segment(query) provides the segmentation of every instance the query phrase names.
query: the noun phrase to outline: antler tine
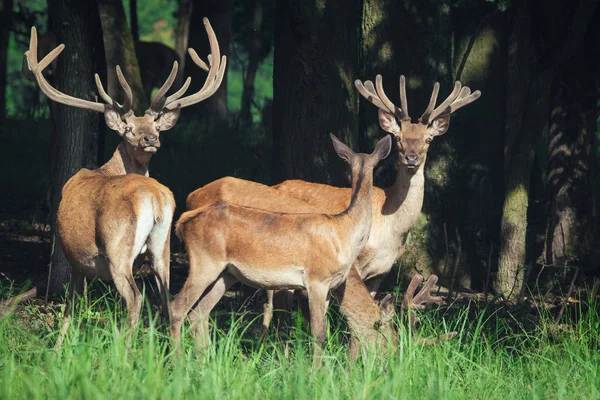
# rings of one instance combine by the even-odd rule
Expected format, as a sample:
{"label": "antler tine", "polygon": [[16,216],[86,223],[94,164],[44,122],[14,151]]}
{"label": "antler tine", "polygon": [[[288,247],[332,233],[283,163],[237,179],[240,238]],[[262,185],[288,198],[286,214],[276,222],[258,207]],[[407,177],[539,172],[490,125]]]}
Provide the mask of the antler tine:
{"label": "antler tine", "polygon": [[165,82],[158,91],[154,97],[148,110],[152,112],[159,113],[162,109],[165,103],[167,101],[163,102],[163,98],[172,85],[176,77],[178,69],[178,62],[174,60],[173,66],[169,75]]}
{"label": "antler tine", "polygon": [[440,304],[443,302],[442,297],[438,296],[431,296],[430,292],[435,284],[439,281],[437,276],[432,274],[428,280],[420,291],[412,300],[413,304],[422,306],[423,310],[425,307],[425,303],[431,303]]}
{"label": "antler tine", "polygon": [[94,76],[99,95],[105,102],[114,106],[117,106],[118,108],[122,108],[122,106],[110,97],[107,93],[103,87],[102,83],[98,74],[95,74]]}
{"label": "antler tine", "polygon": [[419,121],[427,125],[429,121],[429,117],[435,106],[439,92],[440,85],[439,82],[435,82],[432,92],[431,96],[430,101],[427,108],[420,118],[419,117]]}
{"label": "antler tine", "polygon": [[405,309],[411,308],[410,307],[413,301],[413,298],[414,294],[418,287],[421,283],[423,279],[423,276],[419,274],[415,274],[412,279],[406,291],[405,298],[404,296],[402,307]]}
{"label": "antler tine", "polygon": [[386,95],[383,88],[382,81],[382,77],[379,73],[376,77],[376,85],[377,93],[382,101],[392,114],[395,114],[395,109],[397,108],[389,99]]}
{"label": "antler tine", "polygon": [[189,96],[184,97],[180,99],[176,96],[171,96],[168,102],[165,102],[163,108],[172,109],[179,107],[181,108],[198,103],[213,95],[220,86],[222,82],[226,68],[227,60],[225,55],[221,56],[218,41],[210,23],[207,18],[203,18],[203,22],[208,36],[211,53],[208,58],[209,62],[209,66],[203,62],[194,50],[190,48],[188,50],[193,62],[201,68],[208,71],[208,75],[204,84],[198,92]]}
{"label": "antler tine", "polygon": [[125,93],[125,99],[123,104],[121,107],[123,112],[125,113],[130,111],[133,103],[133,95],[132,90],[125,78],[123,74],[119,65],[116,65],[116,72],[118,80]]}
{"label": "antler tine", "polygon": [[385,104],[384,104],[376,93],[372,82],[367,80],[364,84],[358,78],[355,82],[355,86],[360,94],[366,99],[380,109],[386,112],[391,112]]}
{"label": "antler tine", "polygon": [[436,119],[440,115],[449,110],[448,108],[457,98],[460,94],[462,86],[460,81],[456,81],[453,90],[446,100],[443,102],[429,114],[428,123]]}
{"label": "antler tine", "polygon": [[[471,94],[468,94],[464,96],[459,96],[459,98],[450,105],[450,113],[452,113],[464,106],[468,105],[476,100],[481,96],[481,92],[478,90]],[[470,93],[470,89],[469,92]]]}
{"label": "antler tine", "polygon": [[176,92],[171,95],[165,100],[165,104],[170,103],[175,100],[179,99],[187,90],[189,87],[191,83],[191,77],[188,77],[181,88]]}
{"label": "antler tine", "polygon": [[87,109],[99,112],[104,112],[104,105],[100,103],[85,100],[70,96],[59,91],[53,87],[48,83],[43,75],[42,71],[46,67],[61,53],[65,46],[61,44],[52,51],[38,63],[37,50],[38,41],[36,28],[32,26],[31,33],[29,50],[24,53],[27,61],[27,66],[34,76],[42,92],[52,100],[62,104],[68,105],[80,108]]}
{"label": "antler tine", "polygon": [[405,120],[410,120],[410,115],[409,117],[408,109],[406,91],[406,79],[404,75],[400,75],[400,97],[401,101],[402,119]]}

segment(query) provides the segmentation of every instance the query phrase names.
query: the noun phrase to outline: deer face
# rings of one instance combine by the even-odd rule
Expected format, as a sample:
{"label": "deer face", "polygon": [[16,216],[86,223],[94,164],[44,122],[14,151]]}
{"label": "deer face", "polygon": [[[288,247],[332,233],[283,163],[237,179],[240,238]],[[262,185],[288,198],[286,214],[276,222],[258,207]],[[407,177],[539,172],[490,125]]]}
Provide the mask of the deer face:
{"label": "deer face", "polygon": [[463,87],[459,81],[455,82],[454,88],[448,98],[437,107],[435,107],[440,86],[436,81],[434,85],[429,104],[423,115],[419,118],[417,123],[412,123],[408,111],[408,104],[406,94],[406,80],[404,76],[400,75],[400,95],[401,103],[400,108],[392,103],[384,92],[381,75],[377,75],[375,84],[371,81],[364,81],[356,80],[355,85],[360,94],[373,104],[379,108],[379,118],[380,126],[386,131],[393,134],[398,144],[400,158],[403,164],[410,169],[416,168],[424,162],[429,146],[434,137],[442,135],[448,130],[451,114],[460,108],[471,103],[480,97],[481,91],[472,92],[468,87]]}
{"label": "deer face", "polygon": [[446,114],[440,116],[434,120],[429,124],[425,124],[421,122],[413,123],[408,120],[400,120],[399,122],[395,116],[382,110],[379,110],[379,119],[380,125],[384,130],[393,134],[397,142],[399,153],[399,158],[404,166],[410,169],[418,168],[424,161],[430,145],[434,137],[444,134],[448,129],[449,125],[450,115]]}
{"label": "deer face", "polygon": [[147,111],[143,116],[137,117],[131,111],[122,115],[111,106],[105,105],[105,120],[109,128],[116,130],[132,150],[141,151],[147,153],[155,153],[160,147],[160,132],[165,131],[172,128],[176,123],[180,113],[180,109],[167,110],[159,113],[151,112]]}

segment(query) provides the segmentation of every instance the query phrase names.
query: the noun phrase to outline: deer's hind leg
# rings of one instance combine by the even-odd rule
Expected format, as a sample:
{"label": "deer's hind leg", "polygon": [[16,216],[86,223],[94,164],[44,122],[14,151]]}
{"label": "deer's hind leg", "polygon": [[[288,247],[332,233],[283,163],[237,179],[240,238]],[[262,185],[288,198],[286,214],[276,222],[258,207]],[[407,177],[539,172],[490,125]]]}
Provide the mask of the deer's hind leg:
{"label": "deer's hind leg", "polygon": [[213,260],[209,257],[201,254],[197,254],[193,249],[188,249],[188,256],[190,268],[188,277],[184,285],[171,304],[171,335],[173,339],[179,340],[181,333],[181,326],[184,319],[195,304],[200,298],[210,285],[216,281],[224,270],[227,264]]}
{"label": "deer's hind leg", "polygon": [[150,254],[152,259],[152,268],[161,298],[163,319],[169,324],[171,320],[170,314],[169,297],[170,265],[170,239],[172,215],[172,210],[160,221],[156,222],[148,237],[147,244],[147,250]]}
{"label": "deer's hind leg", "polygon": [[307,288],[310,312],[311,330],[314,338],[315,346],[314,353],[316,366],[320,366],[323,346],[326,338],[327,330],[327,324],[326,315],[328,304],[329,285],[323,282],[314,282],[309,284]]}
{"label": "deer's hind leg", "polygon": [[196,344],[198,348],[205,348],[210,345],[209,322],[210,313],[226,292],[232,285],[238,281],[234,276],[224,271],[210,288],[209,287],[198,303],[189,314],[189,318],[196,337]]}

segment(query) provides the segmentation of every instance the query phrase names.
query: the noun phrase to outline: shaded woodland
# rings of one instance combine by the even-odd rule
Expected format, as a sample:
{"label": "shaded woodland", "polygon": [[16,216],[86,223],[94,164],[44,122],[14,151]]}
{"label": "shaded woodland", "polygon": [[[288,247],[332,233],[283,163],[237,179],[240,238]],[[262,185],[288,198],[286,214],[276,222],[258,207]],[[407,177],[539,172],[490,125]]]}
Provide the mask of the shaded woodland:
{"label": "shaded woodland", "polygon": [[[440,97],[446,98],[455,80],[483,93],[479,100],[454,115],[448,132],[433,142],[427,160],[424,205],[417,224],[407,237],[406,252],[383,283],[388,290],[398,286],[405,275],[437,273],[443,286],[453,290],[501,294],[512,299],[594,285],[600,279],[598,198],[600,194],[598,117],[600,92],[600,11],[597,0],[572,1],[392,0],[305,1],[295,0],[82,0],[0,0],[0,135],[2,139],[0,177],[1,277],[22,286],[48,281],[50,292],[61,295],[71,269],[53,240],[54,218],[64,183],[81,168],[94,168],[108,160],[119,139],[95,113],[50,103],[21,72],[22,55],[28,47],[30,26],[35,25],[40,33],[40,53],[46,53],[62,42],[67,47],[46,77],[63,92],[93,100],[95,95],[94,73],[98,73],[111,95],[119,93],[114,67],[121,64],[138,102],[134,106],[138,112],[148,106],[150,96],[164,81],[174,60],[180,61],[177,89],[185,77],[192,77],[191,91],[198,90],[206,74],[190,62],[185,50],[192,46],[203,58],[209,51],[201,17],[209,17],[229,64],[221,89],[207,101],[185,110],[175,130],[164,134],[163,147],[152,160],[151,175],[173,191],[178,206],[175,217],[183,212],[188,193],[222,176],[234,176],[273,185],[291,178],[349,187],[345,166],[332,150],[328,133],[332,132],[356,150],[370,153],[375,142],[383,136],[374,107],[357,93],[354,80],[373,80],[380,73],[391,101],[399,101],[399,75],[406,75],[409,106],[414,118],[426,108],[434,82],[441,83]],[[385,188],[394,181],[397,159],[392,156],[377,170],[375,184]],[[177,240],[171,241],[175,254],[182,249]]]}

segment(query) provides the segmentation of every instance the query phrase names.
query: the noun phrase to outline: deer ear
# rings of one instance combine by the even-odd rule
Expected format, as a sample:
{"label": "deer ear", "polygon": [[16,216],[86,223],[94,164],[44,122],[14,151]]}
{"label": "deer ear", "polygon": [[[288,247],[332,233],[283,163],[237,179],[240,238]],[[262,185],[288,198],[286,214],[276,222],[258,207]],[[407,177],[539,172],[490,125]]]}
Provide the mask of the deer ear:
{"label": "deer ear", "polygon": [[386,323],[392,320],[395,313],[394,298],[391,294],[387,294],[384,298],[380,303],[380,319],[382,323]]}
{"label": "deer ear", "polygon": [[444,113],[438,117],[430,123],[427,129],[431,136],[439,136],[444,134],[448,130],[450,121],[450,113]]}
{"label": "deer ear", "polygon": [[161,113],[156,123],[157,128],[161,131],[165,131],[171,129],[176,123],[180,115],[181,107],[176,108],[171,110],[164,111],[166,112]]}
{"label": "deer ear", "polygon": [[125,129],[127,125],[125,121],[121,118],[122,116],[115,108],[108,104],[105,104],[105,109],[104,113],[105,121],[108,127],[113,130],[117,131],[121,136],[123,136]]}
{"label": "deer ear", "polygon": [[379,121],[381,128],[387,132],[394,134],[400,134],[401,128],[396,119],[394,115],[393,115],[380,109],[378,110]]}
{"label": "deer ear", "polygon": [[352,157],[353,157],[354,153],[349,147],[339,140],[336,136],[331,133],[330,132],[330,136],[333,143],[334,149],[338,155],[349,163],[350,163]]}
{"label": "deer ear", "polygon": [[371,155],[374,159],[375,163],[377,163],[388,156],[391,150],[392,144],[391,136],[387,135],[385,137],[378,141],[372,154]]}

